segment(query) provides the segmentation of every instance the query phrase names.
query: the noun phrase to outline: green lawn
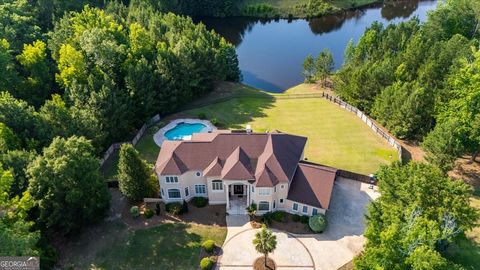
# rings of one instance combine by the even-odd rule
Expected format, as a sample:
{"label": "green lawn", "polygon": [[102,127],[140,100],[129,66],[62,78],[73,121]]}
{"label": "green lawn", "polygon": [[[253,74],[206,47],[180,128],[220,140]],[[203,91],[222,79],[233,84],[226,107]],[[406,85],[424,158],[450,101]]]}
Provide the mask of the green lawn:
{"label": "green lawn", "polygon": [[[467,270],[473,270],[480,269],[480,219],[478,222],[478,226],[473,229],[465,234],[460,236],[456,244],[451,245],[447,251],[447,256],[453,261],[463,266]],[[471,202],[473,206],[480,211],[480,196],[473,196]]]}
{"label": "green lawn", "polygon": [[[308,137],[305,155],[308,160],[319,163],[366,174],[375,172],[381,164],[388,164],[397,159],[397,152],[381,138],[362,122],[357,116],[322,98],[286,99],[273,99],[272,96],[278,96],[301,93],[311,93],[310,86],[306,85],[301,85],[289,90],[284,94],[271,95],[251,88],[247,91],[248,95],[255,93],[265,98],[240,97],[231,100],[183,112],[181,113],[195,117],[200,113],[205,113],[208,119],[217,118],[225,128],[236,129],[243,129],[247,124],[251,124],[254,131],[261,132],[277,129],[281,131]],[[232,87],[246,87],[242,85],[232,85]]]}
{"label": "green lawn", "polygon": [[200,259],[201,243],[208,239],[213,239],[218,245],[222,245],[226,237],[227,230],[225,227],[211,226],[181,223],[170,223],[151,228],[135,230],[128,230],[124,228],[118,231],[113,231],[107,234],[99,235],[94,239],[89,239],[89,241],[80,241],[77,245],[74,258],[69,259],[69,264],[77,269],[181,269],[198,269]]}

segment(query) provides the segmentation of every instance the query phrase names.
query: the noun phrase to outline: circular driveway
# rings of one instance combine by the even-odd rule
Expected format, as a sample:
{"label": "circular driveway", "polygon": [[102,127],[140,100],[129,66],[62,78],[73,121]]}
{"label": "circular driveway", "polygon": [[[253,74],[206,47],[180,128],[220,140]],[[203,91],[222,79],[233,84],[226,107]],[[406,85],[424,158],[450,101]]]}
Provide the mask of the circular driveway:
{"label": "circular driveway", "polygon": [[[256,232],[261,229],[247,229],[236,234],[227,240],[224,244],[223,249],[223,253],[220,259],[219,266],[220,269],[251,269],[253,263],[256,258],[262,255],[256,251],[252,243]],[[285,269],[291,268],[308,270],[315,269],[314,261],[307,247],[294,236],[286,233],[274,230],[274,233],[277,237],[277,247],[274,252],[269,255],[275,262],[278,268]]]}

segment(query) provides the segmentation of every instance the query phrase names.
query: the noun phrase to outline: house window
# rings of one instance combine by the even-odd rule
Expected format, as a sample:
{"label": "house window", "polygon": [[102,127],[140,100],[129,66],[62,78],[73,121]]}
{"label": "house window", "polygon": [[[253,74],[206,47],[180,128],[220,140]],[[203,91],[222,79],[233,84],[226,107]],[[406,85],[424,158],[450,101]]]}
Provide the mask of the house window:
{"label": "house window", "polygon": [[269,202],[264,201],[260,201],[258,205],[258,210],[261,211],[269,211]]}
{"label": "house window", "polygon": [[178,177],[176,176],[167,176],[166,179],[166,183],[178,183]]}
{"label": "house window", "polygon": [[195,185],[195,193],[198,194],[206,194],[206,189],[205,185],[201,184],[199,185]]}
{"label": "house window", "polygon": [[293,203],[292,209],[294,210],[292,211],[298,211],[298,204],[297,203]]}
{"label": "house window", "polygon": [[273,204],[273,209],[277,208],[276,207],[276,201],[274,199]]}
{"label": "house window", "polygon": [[258,190],[258,194],[263,196],[270,195],[270,188],[259,188]]}
{"label": "house window", "polygon": [[303,206],[302,212],[304,213],[308,213],[308,206]]}
{"label": "house window", "polygon": [[181,198],[180,190],[178,189],[168,189],[168,195],[170,199],[174,199]]}
{"label": "house window", "polygon": [[276,185],[274,188],[274,193],[276,193]]}
{"label": "house window", "polygon": [[223,184],[221,180],[213,180],[212,183],[212,190],[215,191],[223,191]]}
{"label": "house window", "polygon": [[317,215],[318,213],[318,209],[317,208],[313,208],[312,211],[312,215]]}
{"label": "house window", "polygon": [[255,191],[254,187],[252,185],[251,190],[253,194]]}
{"label": "house window", "polygon": [[162,197],[166,196],[164,194],[164,189],[162,187],[161,192],[161,197]]}
{"label": "house window", "polygon": [[284,189],[284,185],[282,183],[281,188],[282,189]]}
{"label": "house window", "polygon": [[189,197],[189,187],[185,187],[185,191],[184,189],[185,193],[185,197]]}
{"label": "house window", "polygon": [[196,172],[196,176],[199,177],[201,176],[201,172]]}
{"label": "house window", "polygon": [[279,203],[282,204],[284,203],[284,199],[279,199]]}

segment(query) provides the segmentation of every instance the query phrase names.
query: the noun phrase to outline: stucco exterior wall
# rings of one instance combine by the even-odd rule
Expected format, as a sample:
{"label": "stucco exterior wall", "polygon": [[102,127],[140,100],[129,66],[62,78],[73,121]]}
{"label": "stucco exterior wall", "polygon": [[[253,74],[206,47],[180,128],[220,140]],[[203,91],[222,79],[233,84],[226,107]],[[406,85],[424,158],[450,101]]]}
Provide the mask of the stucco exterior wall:
{"label": "stucco exterior wall", "polygon": [[[178,183],[166,183],[166,176],[158,175],[159,182],[161,191],[163,188],[162,199],[166,202],[176,202],[185,200],[188,201],[192,199],[193,197],[197,196],[208,197],[208,187],[206,187],[206,194],[196,194],[195,189],[195,184],[202,184],[207,185],[207,180],[203,177],[202,172],[190,171],[178,176]],[[180,189],[181,198],[169,198],[168,193],[169,189]],[[185,188],[188,187],[189,193],[187,197]],[[200,172],[200,176],[196,175]]]}
{"label": "stucco exterior wall", "polygon": [[222,191],[214,190],[212,188],[212,181],[215,180],[220,180],[219,177],[207,177],[207,186],[208,192],[209,204],[226,204],[226,191],[225,184],[222,180],[222,185],[223,189]]}
{"label": "stucco exterior wall", "polygon": [[[317,209],[317,213],[321,214],[325,214],[326,212],[326,210],[322,208],[314,207],[310,205],[300,203],[289,200],[286,200],[286,204],[285,211],[291,213],[291,214],[306,215],[311,216],[314,208]],[[298,211],[294,211],[293,208],[293,204],[296,203],[298,204]],[[307,213],[305,213],[301,210],[303,210],[303,206],[307,206]]]}

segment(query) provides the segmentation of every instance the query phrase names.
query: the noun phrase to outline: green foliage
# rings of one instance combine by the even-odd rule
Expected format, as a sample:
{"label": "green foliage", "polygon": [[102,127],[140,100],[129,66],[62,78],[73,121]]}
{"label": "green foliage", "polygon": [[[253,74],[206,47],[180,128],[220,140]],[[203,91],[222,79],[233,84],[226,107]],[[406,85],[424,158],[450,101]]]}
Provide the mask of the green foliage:
{"label": "green foliage", "polygon": [[11,171],[3,170],[0,165],[0,204],[2,211],[0,218],[0,242],[2,243],[0,246],[0,254],[7,256],[27,256],[38,255],[39,251],[37,245],[40,235],[38,231],[32,231],[33,222],[27,221],[27,212],[34,206],[34,202],[29,192],[25,192],[21,196],[17,195],[11,194],[11,188],[14,181]]}
{"label": "green foliage", "polygon": [[129,211],[131,216],[135,218],[139,216],[140,216],[140,211],[138,206],[132,206]]}
{"label": "green foliage", "polygon": [[202,258],[200,262],[200,268],[203,270],[208,270],[212,269],[212,268],[214,264],[214,263],[210,258],[206,257],[204,258]]}
{"label": "green foliage", "polygon": [[315,215],[310,217],[308,223],[311,230],[317,233],[319,233],[323,232],[326,228],[328,223],[326,218],[325,215],[321,214],[317,215]]}
{"label": "green foliage", "polygon": [[450,179],[434,166],[420,163],[410,163],[403,165],[396,163],[389,167],[383,167],[378,173],[380,197],[369,205],[367,219],[367,227],[365,233],[367,240],[364,253],[355,259],[355,265],[357,269],[374,269],[378,268],[389,269],[434,269],[455,269],[457,268],[445,260],[440,249],[441,243],[447,243],[455,240],[456,235],[473,227],[478,216],[477,212],[470,206],[469,201],[472,192],[468,186],[461,181],[454,181]]}
{"label": "green foliage", "polygon": [[3,123],[0,122],[0,154],[7,151],[7,150],[11,150],[18,149],[20,146],[20,142],[19,138],[15,135],[11,129]]}
{"label": "green foliage", "polygon": [[269,4],[261,3],[257,3],[259,4],[255,4],[247,5],[244,9],[244,13],[250,16],[256,16],[267,17],[271,17],[273,14],[275,9],[270,5]]}
{"label": "green foliage", "polygon": [[152,216],[153,218],[154,213],[153,210],[152,210],[148,208],[145,209],[143,214],[145,218],[150,219]]}
{"label": "green foliage", "polygon": [[300,222],[301,218],[301,216],[297,214],[293,214],[292,217],[292,221],[296,222]]}
{"label": "green foliage", "polygon": [[218,35],[209,31],[202,25],[195,25],[190,19],[172,14],[164,14],[156,12],[142,4],[135,2],[127,8],[118,3],[112,3],[104,10],[87,7],[81,12],[68,14],[56,24],[49,43],[53,57],[58,65],[57,82],[67,90],[65,100],[80,112],[99,121],[100,131],[109,135],[105,137],[108,142],[121,140],[130,130],[132,126],[138,126],[147,118],[156,113],[167,113],[211,90],[215,81],[227,79],[237,81],[241,78],[234,47]]}
{"label": "green foliage", "polygon": [[156,189],[154,185],[158,185],[156,178],[147,162],[141,159],[137,150],[130,144],[122,144],[119,155],[118,172],[117,179],[118,177],[120,191],[129,199],[140,200],[146,197],[154,196]]}
{"label": "green foliage", "polygon": [[308,224],[309,222],[309,216],[303,215],[301,216],[300,217],[300,222],[304,224]]}
{"label": "green foliage", "polygon": [[200,113],[196,116],[200,119],[203,120],[207,119],[207,117],[205,113]]}
{"label": "green foliage", "polygon": [[248,214],[251,216],[255,215],[257,210],[257,204],[253,203],[249,205],[246,209]]}
{"label": "green foliage", "polygon": [[194,197],[192,200],[193,205],[199,208],[205,207],[208,203],[208,199],[204,197]]}
{"label": "green foliage", "polygon": [[216,247],[215,241],[211,240],[207,240],[202,243],[202,247],[207,253],[211,253],[213,252],[215,247]]}
{"label": "green foliage", "polygon": [[317,57],[315,61],[315,77],[321,80],[324,85],[328,76],[332,73],[334,66],[333,56],[331,52],[327,49],[323,49]]}
{"label": "green foliage", "polygon": [[269,253],[273,252],[276,248],[277,244],[277,239],[275,235],[274,235],[272,231],[263,226],[263,227],[260,232],[255,233],[255,237],[252,242],[254,246],[256,251],[262,254],[264,254],[266,260]]}
{"label": "green foliage", "polygon": [[36,153],[32,151],[28,152],[23,150],[13,150],[0,154],[0,164],[3,164],[3,167],[11,171],[13,175],[14,179],[13,183],[10,187],[10,196],[20,196],[27,190],[29,182],[27,178],[26,171],[29,163],[35,159]]}
{"label": "green foliage", "polygon": [[272,218],[274,221],[281,222],[285,222],[286,220],[286,212],[282,211],[276,211],[272,213]]}
{"label": "green foliage", "polygon": [[67,234],[77,231],[84,226],[100,219],[108,207],[110,198],[107,187],[99,173],[99,163],[93,153],[93,148],[90,142],[84,138],[74,136],[67,139],[61,138],[55,138],[49,147],[45,148],[42,155],[37,157],[28,167],[28,173],[30,180],[29,190],[34,198],[38,203],[39,212],[38,223],[46,232]]}
{"label": "green foliage", "polygon": [[415,19],[402,23],[385,27],[378,23],[372,24],[365,32],[356,45],[350,42],[345,52],[345,63],[337,73],[335,80],[336,91],[346,101],[372,115],[395,135],[401,138],[421,140],[434,126],[438,119],[438,110],[453,96],[449,94],[449,81],[452,73],[457,73],[459,63],[464,59],[470,59],[472,55],[471,46],[476,46],[475,34],[478,36],[478,31],[472,35],[471,29],[475,29],[478,16],[478,1],[448,1],[430,14],[426,23],[422,25]]}
{"label": "green foliage", "polygon": [[268,212],[264,213],[261,217],[261,221],[263,225],[267,226],[267,227],[271,225],[273,219],[273,215],[272,212]]}
{"label": "green foliage", "polygon": [[302,73],[305,81],[306,83],[310,83],[314,82],[315,66],[315,61],[312,55],[309,54],[304,60],[303,65],[303,69]]}
{"label": "green foliage", "polygon": [[166,211],[171,214],[176,216],[182,214],[183,204],[178,202],[173,202],[175,203],[167,203],[166,206]]}

